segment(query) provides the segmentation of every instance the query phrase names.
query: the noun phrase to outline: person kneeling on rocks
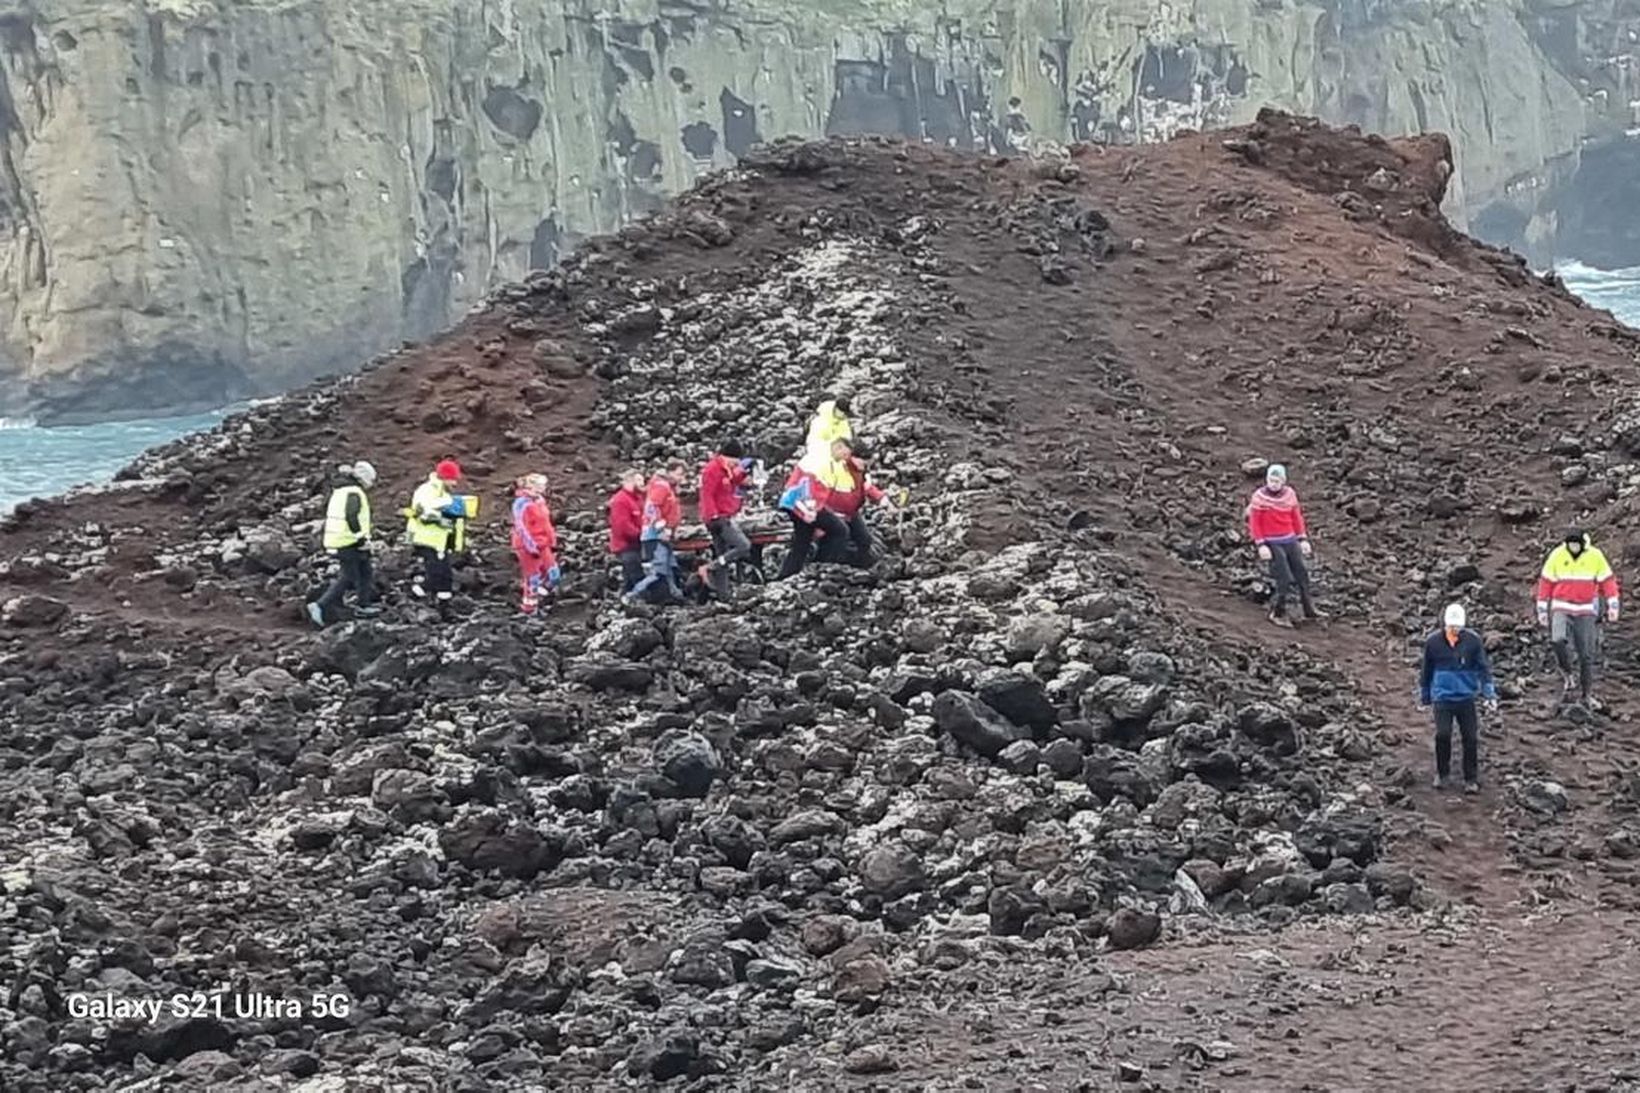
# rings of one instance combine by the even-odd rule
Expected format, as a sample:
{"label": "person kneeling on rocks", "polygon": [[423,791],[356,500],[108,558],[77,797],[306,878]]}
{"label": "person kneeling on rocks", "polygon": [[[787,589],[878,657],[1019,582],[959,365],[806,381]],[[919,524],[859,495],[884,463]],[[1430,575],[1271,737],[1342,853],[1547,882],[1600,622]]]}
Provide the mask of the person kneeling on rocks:
{"label": "person kneeling on rocks", "polygon": [[1442,629],[1429,636],[1425,644],[1421,666],[1420,705],[1434,708],[1436,775],[1434,785],[1437,790],[1446,788],[1450,782],[1452,728],[1456,724],[1461,734],[1463,773],[1466,793],[1478,793],[1478,720],[1475,703],[1484,697],[1490,712],[1497,709],[1497,693],[1483,641],[1479,633],[1466,628],[1466,614],[1462,605],[1454,603],[1445,608]]}
{"label": "person kneeling on rocks", "polygon": [[741,488],[752,474],[753,461],[745,456],[744,448],[737,439],[723,441],[718,451],[706,464],[700,475],[699,514],[710,536],[714,555],[711,561],[701,566],[697,573],[703,583],[722,599],[731,595],[731,574],[735,563],[750,557],[753,545],[735,520],[742,507]]}
{"label": "person kneeling on rocks", "polygon": [[[1620,587],[1607,559],[1581,528],[1572,528],[1546,559],[1536,586],[1536,607],[1538,624],[1549,628],[1551,645],[1563,677],[1563,701],[1570,700],[1575,686],[1585,707],[1599,708],[1593,696],[1594,666],[1599,644],[1598,623],[1603,600],[1607,621],[1617,623],[1620,611]],[[1577,672],[1574,676],[1571,653],[1574,647],[1577,655]]]}
{"label": "person kneeling on rocks", "polygon": [[517,482],[512,509],[513,527],[511,545],[519,565],[522,591],[520,609],[523,614],[532,615],[536,613],[542,592],[556,589],[560,582],[561,572],[555,556],[557,537],[545,495],[548,483],[545,474],[533,473],[524,476]]}
{"label": "person kneeling on rocks", "polygon": [[406,511],[408,533],[414,555],[422,561],[423,573],[413,582],[412,591],[417,597],[424,598],[431,594],[439,601],[448,601],[453,597],[454,576],[450,555],[465,549],[466,512],[464,502],[452,492],[462,476],[460,468],[455,460],[440,461],[429,477],[414,492],[410,506]]}
{"label": "person kneeling on rocks", "polygon": [[677,562],[673,545],[676,531],[681,522],[681,506],[675,490],[684,480],[687,472],[682,460],[673,460],[662,474],[656,475],[648,484],[643,511],[642,546],[647,575],[627,595],[628,600],[642,599],[655,585],[664,584],[670,600],[681,600],[682,594],[677,577]]}
{"label": "person kneeling on rocks", "polygon": [[627,469],[621,473],[618,489],[608,498],[609,552],[616,557],[621,567],[621,590],[623,594],[630,593],[645,576],[642,551],[643,511],[645,500],[645,482],[643,472],[637,469]]}
{"label": "person kneeling on rocks", "polygon": [[802,459],[789,477],[777,505],[793,522],[793,534],[779,577],[783,579],[797,575],[807,564],[816,534],[820,532],[833,543],[847,543],[849,534],[848,524],[827,505],[833,491],[847,486],[847,472],[843,462],[849,454],[848,442],[834,439],[829,450],[818,457],[811,453]]}
{"label": "person kneeling on rocks", "polygon": [[1287,602],[1290,592],[1297,589],[1305,620],[1316,620],[1322,617],[1311,601],[1308,571],[1304,560],[1313,553],[1297,493],[1287,483],[1285,466],[1274,464],[1267,469],[1265,484],[1254,492],[1246,511],[1249,534],[1256,545],[1259,558],[1268,564],[1274,587],[1269,609],[1270,622],[1287,628],[1292,625],[1287,615]]}
{"label": "person kneeling on rocks", "polygon": [[861,445],[840,439],[835,445],[845,453],[842,459],[841,487],[830,492],[825,506],[844,521],[848,531],[847,538],[834,540],[830,535],[821,543],[820,560],[831,562],[849,562],[861,568],[870,568],[875,561],[871,532],[865,517],[866,503],[885,504],[888,496],[870,481],[864,464]]}
{"label": "person kneeling on rocks", "polygon": [[369,616],[380,612],[374,601],[374,585],[369,542],[372,531],[370,507],[367,491],[378,479],[373,465],[363,460],[339,468],[337,482],[329,498],[323,527],[322,544],[325,550],[335,555],[341,568],[339,574],[320,597],[307,605],[307,612],[314,625],[323,627],[330,609],[341,603],[347,591],[354,590],[357,598],[356,615]]}

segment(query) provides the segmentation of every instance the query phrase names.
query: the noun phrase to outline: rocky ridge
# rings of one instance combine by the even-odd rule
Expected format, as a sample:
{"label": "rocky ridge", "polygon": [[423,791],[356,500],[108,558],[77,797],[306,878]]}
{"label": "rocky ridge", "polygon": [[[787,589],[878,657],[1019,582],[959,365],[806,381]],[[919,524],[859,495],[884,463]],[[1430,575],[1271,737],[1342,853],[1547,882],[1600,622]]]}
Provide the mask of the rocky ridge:
{"label": "rocky ridge", "polygon": [[[384,358],[354,379],[292,396],[138,460],[117,490],[20,508],[5,529],[1,836],[19,853],[3,875],[6,1081],[20,1089],[101,1088],[114,1079],[209,1089],[287,1088],[316,1075],[360,1088],[589,1088],[671,1080],[704,1088],[835,1088],[886,1074],[955,1088],[984,1068],[930,1075],[918,1039],[929,1005],[965,1011],[969,993],[1076,970],[1064,1007],[1144,1007],[1134,951],[1224,944],[1277,949],[1309,933],[1462,936],[1497,905],[1466,897],[1433,821],[1453,825],[1481,869],[1499,865],[1474,822],[1413,790],[1406,716],[1384,695],[1422,611],[1456,589],[1490,596],[1507,621],[1501,539],[1472,521],[1391,542],[1403,557],[1462,526],[1485,553],[1392,583],[1368,579],[1387,520],[1434,501],[1405,487],[1433,452],[1374,438],[1434,436],[1410,404],[1402,427],[1355,404],[1422,355],[1458,292],[1518,302],[1520,330],[1470,366],[1486,384],[1515,383],[1513,353],[1564,354],[1615,372],[1628,335],[1440,222],[1441,143],[1387,144],[1273,115],[1221,144],[1198,136],[1120,159],[1087,152],[1037,162],[966,158],[874,141],[774,145],[654,216],[493,297],[486,312],[433,348]],[[621,609],[604,592],[597,505],[620,461],[700,456],[725,432],[743,433],[771,461],[790,454],[811,404],[838,383],[854,384],[878,474],[910,492],[904,516],[884,524],[891,555],[872,572],[826,568],[701,611]],[[510,618],[507,562],[491,522],[463,576],[473,600],[445,621],[391,594],[388,615],[309,636],[288,620],[324,567],[311,532],[327,469],[368,426],[382,448],[383,496],[407,490],[437,455],[458,450],[487,496],[525,467],[548,463],[577,583],[541,624]],[[1259,629],[1254,580],[1230,530],[1253,452],[1306,454],[1289,416],[1314,397],[1337,411],[1309,496],[1343,573],[1321,572],[1337,623],[1288,645]],[[1541,901],[1626,877],[1625,815],[1560,782],[1562,758],[1500,746],[1485,803]],[[1226,1025],[1149,1044],[1074,1048],[1082,1073],[1188,1088],[1260,1081],[1249,1035]],[[67,996],[88,989],[135,997],[218,990],[348,998],[349,1015],[99,1021],[70,1017]],[[1267,273],[1286,279],[1279,321],[1303,387],[1273,417],[1219,415],[1246,353],[1284,344],[1253,335]],[[1517,700],[1531,699],[1529,628],[1487,625]],[[1563,486],[1548,451],[1512,464],[1508,505]],[[1427,285],[1449,286],[1406,308],[1332,298]],[[1480,473],[1446,519],[1489,506],[1497,480]],[[1361,359],[1375,369],[1354,386],[1306,378]],[[1414,268],[1403,281],[1375,280],[1381,251]],[[1367,272],[1349,283],[1322,266],[1344,254]],[[1311,250],[1274,239],[1271,224],[1325,241]],[[383,576],[401,582],[408,559],[387,548]],[[1557,729],[1604,738],[1608,721]],[[1447,429],[1485,429],[1459,412]]]}

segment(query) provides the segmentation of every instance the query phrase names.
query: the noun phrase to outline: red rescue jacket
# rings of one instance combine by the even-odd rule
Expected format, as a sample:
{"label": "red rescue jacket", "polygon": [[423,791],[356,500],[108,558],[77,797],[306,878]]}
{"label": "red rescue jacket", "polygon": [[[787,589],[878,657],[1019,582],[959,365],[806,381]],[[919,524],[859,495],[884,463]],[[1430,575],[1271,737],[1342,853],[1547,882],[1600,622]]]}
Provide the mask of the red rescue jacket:
{"label": "red rescue jacket", "polygon": [[847,521],[857,514],[867,500],[874,503],[882,500],[885,495],[883,491],[870,482],[863,464],[859,459],[851,456],[844,464],[852,487],[846,491],[841,489],[830,491],[824,506]]}
{"label": "red rescue jacket", "polygon": [[639,549],[641,539],[644,495],[642,490],[622,488],[614,492],[608,500],[609,550],[613,554]]}
{"label": "red rescue jacket", "polygon": [[521,490],[515,497],[513,505],[513,528],[511,540],[512,549],[517,553],[546,561],[549,565],[555,563],[554,552],[557,544],[556,533],[548,505],[544,498],[533,497]]}
{"label": "red rescue jacket", "polygon": [[643,507],[641,539],[646,540],[663,538],[662,530],[669,532],[677,530],[682,518],[681,506],[671,480],[658,474],[649,483]]}
{"label": "red rescue jacket", "polygon": [[742,501],[737,489],[747,480],[748,473],[736,459],[716,454],[704,467],[701,474],[699,508],[701,521],[708,523],[716,519],[736,516],[741,511]]}

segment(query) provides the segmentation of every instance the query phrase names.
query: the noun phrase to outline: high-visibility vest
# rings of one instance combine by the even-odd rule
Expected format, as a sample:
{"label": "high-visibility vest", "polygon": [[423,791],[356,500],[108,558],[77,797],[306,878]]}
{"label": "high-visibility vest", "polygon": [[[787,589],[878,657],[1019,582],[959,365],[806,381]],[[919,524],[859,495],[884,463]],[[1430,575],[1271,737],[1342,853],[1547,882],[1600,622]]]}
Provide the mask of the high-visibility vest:
{"label": "high-visibility vest", "polygon": [[459,552],[464,546],[464,521],[456,521],[453,529],[434,520],[423,520],[422,513],[438,513],[451,503],[453,496],[445,485],[437,478],[430,478],[419,486],[413,495],[409,508],[405,510],[410,541],[414,546],[431,548],[441,555],[452,549]]}
{"label": "high-visibility vest", "polygon": [[[359,545],[369,540],[372,528],[368,496],[359,485],[345,485],[334,489],[329,500],[324,524],[323,539],[323,548],[332,551]],[[359,500],[359,530],[356,534],[349,526],[346,512],[349,499],[356,495]]]}

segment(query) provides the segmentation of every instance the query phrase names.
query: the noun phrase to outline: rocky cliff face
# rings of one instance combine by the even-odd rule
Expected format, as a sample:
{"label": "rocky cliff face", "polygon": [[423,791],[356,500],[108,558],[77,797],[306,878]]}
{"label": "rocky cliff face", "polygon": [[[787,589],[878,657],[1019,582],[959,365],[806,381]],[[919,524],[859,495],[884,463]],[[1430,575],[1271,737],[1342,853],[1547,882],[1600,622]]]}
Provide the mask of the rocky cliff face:
{"label": "rocky cliff face", "polygon": [[1242,122],[1267,102],[1391,132],[1428,128],[1451,133],[1460,151],[1454,210],[1513,243],[1550,246],[1558,221],[1543,198],[1575,173],[1580,141],[1594,121],[1622,115],[1635,18],[1629,0],[1569,4],[1544,0],[1109,0],[946,0],[937,6],[889,0],[742,0],[706,5],[673,0],[359,0],[27,0],[0,17],[0,376],[0,415],[95,416],[222,402],[337,368],[445,326],[488,288],[554,262],[575,239],[647,211],[706,169],[728,166],[755,141],[790,133],[888,132],[966,148],[1001,148],[1040,139],[1157,140],[1186,127]]}

